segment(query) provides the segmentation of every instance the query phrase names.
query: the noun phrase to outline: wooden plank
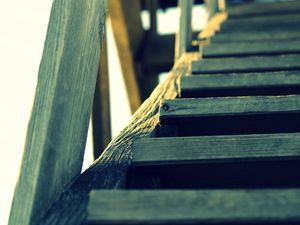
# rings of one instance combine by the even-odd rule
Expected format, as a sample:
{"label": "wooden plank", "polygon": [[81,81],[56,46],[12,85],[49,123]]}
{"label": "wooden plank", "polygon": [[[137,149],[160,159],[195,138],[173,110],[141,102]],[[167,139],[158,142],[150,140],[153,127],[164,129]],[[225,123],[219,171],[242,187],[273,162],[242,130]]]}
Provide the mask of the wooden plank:
{"label": "wooden plank", "polygon": [[93,138],[94,158],[98,158],[103,151],[111,140],[110,110],[109,87],[109,77],[108,64],[107,45],[106,36],[104,35],[102,48],[100,54],[101,55],[99,64],[98,75],[94,97],[92,115]]}
{"label": "wooden plank", "polygon": [[300,160],[300,133],[288,133],[286,134],[272,134],[219,136],[186,137],[160,138],[145,138],[135,141],[133,148],[133,166],[147,166],[183,164],[214,163],[220,162],[233,163],[244,162],[249,161],[253,162],[258,161],[279,161],[292,159],[293,160]]}
{"label": "wooden plank", "polygon": [[275,41],[269,41],[251,42],[225,43],[227,44],[221,43],[214,43],[210,45],[203,46],[203,58],[218,57],[229,57],[240,56],[263,55],[283,54],[296,53],[300,53],[300,39],[297,40],[293,40],[279,41],[281,42]]}
{"label": "wooden plank", "polygon": [[143,31],[140,15],[140,0],[110,0],[109,3],[109,12],[115,39],[121,64],[121,67],[123,74],[127,92],[128,94],[131,111],[133,113],[138,109],[141,104],[140,92],[137,80],[137,76],[135,68],[135,63],[134,59],[138,51],[144,35],[144,29]]}
{"label": "wooden plank", "polygon": [[222,58],[204,59],[200,61],[192,61],[192,73],[201,73],[205,74],[220,73],[245,72],[259,72],[266,71],[287,70],[291,70],[300,69],[299,55],[295,54],[288,55],[264,56],[254,56],[235,58],[231,57],[227,58]]}
{"label": "wooden plank", "polygon": [[241,115],[265,114],[292,113],[300,113],[300,95],[291,95],[289,96],[256,96],[230,97],[208,98],[198,98],[166,100],[162,101],[160,109],[160,116],[161,120],[166,119],[171,119],[187,117],[193,118],[197,117],[218,116]]}
{"label": "wooden plank", "polygon": [[62,192],[81,171],[87,133],[99,63],[99,56],[107,8],[105,0],[94,1],[90,0],[85,1],[71,0],[55,0],[53,3],[41,62],[39,70],[37,87],[30,121],[28,127],[25,148],[20,175],[15,191],[9,222],[10,225],[21,224],[27,225],[36,223],[43,217],[54,201],[58,199]]}
{"label": "wooden plank", "polygon": [[261,16],[271,15],[292,14],[292,13],[296,14],[300,12],[300,6],[299,1],[295,0],[293,1],[285,1],[279,2],[265,3],[259,2],[253,3],[249,3],[233,5],[232,6],[228,8],[229,12],[229,15],[233,18]]}
{"label": "wooden plank", "polygon": [[269,223],[279,223],[300,222],[300,189],[263,189],[261,190],[177,190],[164,190],[156,191],[148,190],[116,191],[102,190],[90,192],[87,221],[94,224],[195,224],[246,224],[258,223],[262,224]]}
{"label": "wooden plank", "polygon": [[208,75],[202,74],[198,76],[183,76],[180,83],[181,93],[181,97],[196,97],[229,96],[263,95],[278,95],[295,93],[300,94],[300,77],[299,75],[300,71],[281,71],[277,72],[240,73],[222,74],[218,74]]}
{"label": "wooden plank", "polygon": [[186,52],[188,50],[192,43],[192,36],[193,32],[192,31],[192,10],[194,2],[194,0],[179,0],[178,4],[181,12],[180,14],[179,25],[179,31],[177,34],[176,39],[175,54],[175,58],[176,60],[180,58],[182,54]]}
{"label": "wooden plank", "polygon": [[268,30],[257,32],[248,31],[246,32],[237,32],[239,31],[223,33],[221,32],[211,38],[212,43],[216,43],[241,42],[251,42],[255,41],[257,42],[265,40],[270,40],[274,41],[277,40],[278,42],[283,41],[287,41],[293,39],[300,39],[300,33],[299,29],[294,29],[296,30],[291,30],[287,31],[283,30],[267,31]]}
{"label": "wooden plank", "polygon": [[85,217],[87,198],[89,191],[94,188],[108,189],[122,187],[127,172],[130,165],[132,145],[137,138],[151,136],[155,130],[159,122],[158,109],[160,101],[164,98],[170,99],[177,97],[177,82],[180,77],[187,72],[189,63],[198,56],[194,52],[183,56],[174,66],[167,79],[156,88],[152,94],[136,113],[133,117],[130,123],[111,143],[93,165],[77,178],[74,181],[62,194],[60,198],[55,203],[47,213],[45,217],[41,220],[41,224],[69,224],[76,225],[82,224]]}
{"label": "wooden plank", "polygon": [[264,29],[262,28],[267,29],[280,26],[280,27],[287,26],[292,26],[296,28],[299,27],[300,18],[300,14],[285,14],[281,15],[273,15],[257,17],[248,17],[236,19],[231,19],[230,16],[226,23],[222,24],[222,31],[226,31],[233,30],[237,31],[241,29],[245,29],[249,31],[253,30],[253,29],[257,30],[257,28]]}

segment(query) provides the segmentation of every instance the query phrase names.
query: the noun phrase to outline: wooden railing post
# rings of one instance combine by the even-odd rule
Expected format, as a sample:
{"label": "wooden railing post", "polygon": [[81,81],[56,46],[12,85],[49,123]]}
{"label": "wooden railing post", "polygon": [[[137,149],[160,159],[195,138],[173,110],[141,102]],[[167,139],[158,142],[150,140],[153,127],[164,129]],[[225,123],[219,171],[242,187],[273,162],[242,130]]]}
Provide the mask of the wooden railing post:
{"label": "wooden railing post", "polygon": [[79,175],[81,171],[89,121],[91,112],[99,62],[99,56],[107,9],[107,0],[54,0],[52,7],[42,58],[40,65],[34,104],[30,121],[28,127],[24,155],[19,179],[16,187],[10,215],[9,224],[14,225],[20,224],[25,225],[37,224],[51,206],[54,201],[58,199],[67,186]]}
{"label": "wooden railing post", "polygon": [[192,9],[194,1],[192,0],[179,0],[180,16],[179,30],[176,37],[175,58],[175,60],[179,59],[182,54],[186,52],[191,45],[193,32],[192,33],[192,28],[191,24],[192,20]]}

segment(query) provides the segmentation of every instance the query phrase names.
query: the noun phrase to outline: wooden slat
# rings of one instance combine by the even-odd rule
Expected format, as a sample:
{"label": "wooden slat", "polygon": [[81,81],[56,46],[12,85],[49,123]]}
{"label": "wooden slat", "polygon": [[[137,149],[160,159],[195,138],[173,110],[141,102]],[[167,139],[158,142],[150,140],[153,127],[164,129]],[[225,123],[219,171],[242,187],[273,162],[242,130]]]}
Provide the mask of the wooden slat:
{"label": "wooden slat", "polygon": [[104,190],[91,192],[88,210],[87,222],[95,224],[191,224],[230,224],[261,223],[259,224],[272,223],[277,223],[300,222],[300,189],[266,189],[264,190],[203,190],[199,191],[193,190],[186,191],[180,190],[150,191],[114,191]]}
{"label": "wooden slat", "polygon": [[300,4],[298,0],[293,1],[265,3],[253,3],[239,4],[235,6],[229,7],[229,14],[230,14],[232,18],[244,17],[255,16],[261,16],[272,15],[285,14],[298,13],[300,10]]}
{"label": "wooden slat", "polygon": [[10,215],[9,224],[13,225],[18,224],[36,224],[43,217],[54,201],[58,199],[62,192],[81,171],[87,133],[99,63],[99,56],[107,8],[105,0],[97,1],[55,0],[52,6],[42,59],[40,65],[35,99],[30,121],[28,127],[24,155],[19,179],[16,187]]}
{"label": "wooden slat", "polygon": [[299,57],[300,55],[292,55],[261,56],[257,56],[234,58],[233,57],[227,58],[222,58],[206,59],[199,61],[192,61],[192,73],[219,73],[242,72],[251,72],[268,71],[285,70],[300,69],[300,64]]}
{"label": "wooden slat", "polygon": [[[186,96],[186,95],[195,97],[208,96],[217,96],[223,92],[224,92],[224,95],[236,92],[236,95],[247,95],[247,89],[249,92],[249,94],[256,95],[260,95],[265,93],[271,95],[283,93],[286,94],[294,93],[298,93],[297,91],[298,89],[300,93],[300,71],[281,71],[277,72],[251,73],[242,73],[238,74],[234,73],[230,74],[222,74],[204,75],[204,74],[197,76],[182,76],[180,85],[181,91],[181,96]],[[250,89],[253,90],[251,93]]]}
{"label": "wooden slat", "polygon": [[224,33],[220,32],[216,35],[212,37],[212,42],[214,43],[223,42],[221,43],[236,42],[242,41],[245,42],[249,42],[267,40],[271,40],[276,41],[274,40],[280,41],[284,41],[292,39],[299,39],[300,37],[300,33],[299,29],[293,29],[295,30],[283,31],[285,30],[267,31],[267,30],[259,32],[254,32],[250,31],[244,32],[230,32]]}
{"label": "wooden slat", "polygon": [[203,58],[218,57],[243,56],[258,55],[286,54],[291,53],[300,53],[300,39],[297,40],[275,41],[246,42],[230,43],[223,44],[225,43],[212,43],[214,44],[204,46],[203,51]]}
{"label": "wooden slat", "polygon": [[295,160],[300,158],[300,133],[290,133],[286,134],[271,134],[249,135],[215,136],[189,137],[163,138],[146,138],[135,141],[133,149],[133,166],[149,166],[175,164],[187,164],[224,162],[269,161],[277,161],[291,159]]}
{"label": "wooden slat", "polygon": [[286,27],[291,26],[289,27],[299,28],[300,16],[299,14],[286,14],[281,15],[266,16],[260,17],[248,17],[236,19],[230,19],[230,14],[229,16],[229,20],[225,21],[227,22],[223,24],[221,28],[222,32],[231,30],[232,31],[237,31],[246,30],[251,31],[255,30],[257,31],[258,29],[262,30],[264,29],[269,31],[269,30],[274,28],[275,27]]}
{"label": "wooden slat", "polygon": [[197,117],[217,116],[240,115],[262,114],[277,113],[300,113],[300,95],[291,95],[289,96],[261,96],[239,97],[223,97],[215,98],[183,99],[165,100],[161,103],[160,112],[160,117],[163,121],[163,119],[179,118],[188,117],[192,118]]}

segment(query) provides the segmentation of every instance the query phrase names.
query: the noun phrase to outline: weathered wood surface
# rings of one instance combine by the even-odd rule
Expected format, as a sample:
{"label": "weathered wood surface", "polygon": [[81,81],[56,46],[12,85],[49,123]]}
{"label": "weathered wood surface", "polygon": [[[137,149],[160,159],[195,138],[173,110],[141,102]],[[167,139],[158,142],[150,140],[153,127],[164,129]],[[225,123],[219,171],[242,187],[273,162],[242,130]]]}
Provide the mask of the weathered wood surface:
{"label": "weathered wood surface", "polygon": [[184,55],[174,66],[169,75],[168,79],[157,87],[152,94],[135,114],[130,123],[110,144],[99,158],[95,161],[93,165],[75,180],[73,184],[65,191],[57,202],[51,208],[41,222],[41,224],[81,224],[85,216],[88,193],[91,189],[104,188],[114,189],[124,185],[124,180],[126,172],[130,165],[132,158],[132,145],[135,140],[141,137],[147,137],[151,135],[159,121],[158,112],[159,104],[162,99],[171,99],[176,97],[178,93],[178,85],[180,77],[187,72],[189,63],[198,56],[195,54]]}
{"label": "weathered wood surface", "polygon": [[212,42],[215,43],[222,42],[220,43],[237,42],[254,42],[252,41],[258,42],[264,40],[271,40],[276,41],[274,40],[281,41],[285,41],[293,39],[300,39],[300,33],[299,29],[293,29],[295,30],[283,31],[285,30],[267,31],[268,30],[257,32],[248,31],[244,32],[230,32],[224,33],[220,32],[216,35],[212,37]]}
{"label": "weathered wood surface", "polygon": [[117,47],[126,88],[128,95],[131,112],[134,113],[138,109],[141,104],[141,100],[140,91],[137,80],[138,76],[135,66],[135,57],[138,51],[144,36],[144,29],[143,31],[140,15],[140,0],[109,0],[109,12],[114,35]]}
{"label": "weathered wood surface", "polygon": [[93,137],[94,159],[98,158],[102,152],[104,150],[111,140],[110,108],[109,89],[109,79],[108,62],[107,45],[106,36],[104,35],[102,48],[100,54],[100,60],[99,64],[98,75],[94,97],[93,105],[92,118]]}
{"label": "weathered wood surface", "polygon": [[160,108],[160,120],[166,119],[188,117],[193,118],[197,117],[218,116],[239,115],[264,114],[268,114],[275,113],[273,114],[284,113],[300,113],[300,95],[289,95],[287,96],[253,96],[231,97],[207,98],[196,98],[182,99],[166,100],[162,101]]}
{"label": "weathered wood surface", "polygon": [[296,70],[294,71],[263,72],[251,73],[240,73],[218,74],[205,75],[205,74],[190,76],[183,76],[180,83],[181,97],[210,97],[214,96],[218,97],[225,96],[236,96],[259,95],[272,95],[295,94],[300,94],[300,71]]}
{"label": "weathered wood surface", "polygon": [[224,58],[218,58],[204,59],[200,61],[192,61],[192,72],[195,73],[211,74],[212,73],[221,73],[244,72],[259,72],[266,71],[287,70],[291,70],[300,69],[300,64],[299,57],[300,55],[294,54],[287,55],[265,56],[253,56],[236,58],[232,57]]}
{"label": "weathered wood surface", "polygon": [[176,60],[180,58],[182,54],[184,54],[188,50],[191,45],[192,41],[192,33],[193,35],[192,28],[192,10],[194,2],[194,0],[179,0],[178,2],[178,6],[180,9],[179,30],[177,34],[175,50],[175,58]]}
{"label": "weathered wood surface", "polygon": [[228,8],[230,16],[233,18],[247,17],[252,16],[256,16],[277,15],[288,14],[295,13],[295,14],[300,12],[300,2],[297,0],[293,0],[295,1],[287,1],[267,3],[258,3],[260,2],[255,3],[251,2],[251,3],[240,4],[234,5]]}
{"label": "weathered wood surface", "polygon": [[295,160],[300,158],[300,133],[288,133],[286,134],[271,134],[249,135],[215,136],[189,137],[163,138],[143,138],[135,142],[133,148],[133,166],[149,166],[175,164],[185,164],[225,162],[266,161],[276,161],[292,159]]}
{"label": "weathered wood surface", "polygon": [[279,223],[300,222],[300,189],[263,189],[261,190],[181,190],[155,191],[147,190],[141,191],[137,190],[131,191],[93,191],[90,195],[90,202],[88,208],[88,214],[87,221],[96,224],[198,224],[248,224],[257,223],[261,224],[270,223]]}
{"label": "weathered wood surface", "polygon": [[49,24],[42,58],[39,70],[37,87],[30,121],[28,127],[25,147],[20,175],[15,191],[9,222],[10,225],[21,224],[36,224],[50,207],[53,202],[58,199],[62,192],[81,171],[87,133],[99,63],[99,56],[107,8],[105,0],[94,1],[90,0],[81,1],[75,0],[55,0],[52,6]]}
{"label": "weathered wood surface", "polygon": [[300,39],[296,40],[274,41],[270,41],[250,42],[242,42],[234,43],[236,42],[229,43],[223,44],[225,43],[212,43],[211,45],[207,45],[203,47],[203,58],[218,57],[229,57],[240,56],[263,55],[285,54],[294,53],[300,53]]}
{"label": "weathered wood surface", "polygon": [[294,71],[287,71],[267,72],[245,73],[218,74],[208,75],[203,74],[199,75],[187,76],[182,76],[180,85],[181,92],[197,90],[218,89],[240,88],[259,87],[265,88],[269,87],[282,86],[300,86],[300,73],[299,69]]}

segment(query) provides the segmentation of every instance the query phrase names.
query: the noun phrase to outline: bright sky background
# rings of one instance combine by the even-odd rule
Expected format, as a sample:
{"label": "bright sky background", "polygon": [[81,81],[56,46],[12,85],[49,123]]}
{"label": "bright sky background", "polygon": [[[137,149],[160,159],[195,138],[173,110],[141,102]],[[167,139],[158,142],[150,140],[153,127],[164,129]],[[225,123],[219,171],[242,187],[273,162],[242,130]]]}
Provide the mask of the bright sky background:
{"label": "bright sky background", "polygon": [[[0,224],[7,224],[14,187],[18,176],[25,140],[27,126],[30,116],[37,80],[37,75],[45,38],[52,0],[29,0],[25,1],[17,0],[0,0],[0,100],[1,104],[0,129]],[[128,102],[123,81],[111,30],[108,25],[108,35],[109,57],[115,60],[109,60],[110,67],[115,69],[110,73],[111,89],[111,97],[113,100],[112,109],[112,128],[114,137],[127,124],[130,117]],[[178,10],[170,10],[165,14],[160,12],[158,16],[160,22],[158,28],[159,33],[167,33],[174,32],[177,28],[178,14]],[[91,135],[89,135],[87,145],[84,167],[85,169],[90,165],[92,158],[92,152]],[[199,20],[199,15],[203,13],[196,9],[195,12],[198,16],[194,17],[196,25]],[[146,13],[143,17],[146,27],[148,22]],[[174,22],[170,26],[170,21]],[[122,111],[122,116],[118,113]]]}

